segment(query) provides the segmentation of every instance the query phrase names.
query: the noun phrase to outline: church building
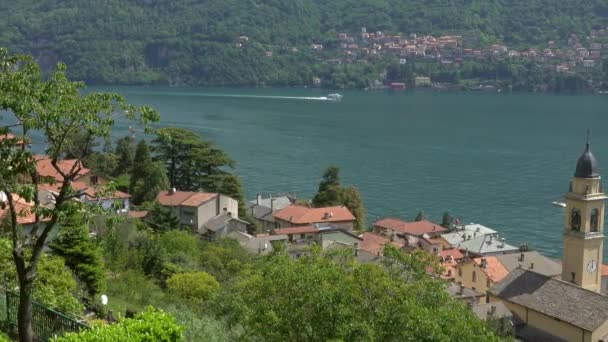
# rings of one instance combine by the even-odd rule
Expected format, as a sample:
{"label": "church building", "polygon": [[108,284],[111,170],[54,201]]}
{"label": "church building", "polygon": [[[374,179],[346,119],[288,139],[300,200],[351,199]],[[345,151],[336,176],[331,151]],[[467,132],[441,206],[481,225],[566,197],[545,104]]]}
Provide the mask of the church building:
{"label": "church building", "polygon": [[605,196],[597,162],[587,141],[586,149],[578,161],[575,172],[565,196],[566,203],[563,236],[563,251],[561,280],[553,278],[523,269],[517,269],[487,291],[490,302],[501,301],[508,307],[519,322],[516,326],[517,336],[526,341],[576,341],[587,342],[608,341],[608,296],[601,294],[601,268],[603,257],[604,223]]}

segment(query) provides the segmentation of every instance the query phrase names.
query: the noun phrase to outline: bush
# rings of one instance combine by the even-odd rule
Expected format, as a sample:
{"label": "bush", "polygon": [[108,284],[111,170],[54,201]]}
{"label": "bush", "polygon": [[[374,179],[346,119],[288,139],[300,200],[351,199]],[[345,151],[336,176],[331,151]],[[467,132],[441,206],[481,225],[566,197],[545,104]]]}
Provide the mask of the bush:
{"label": "bush", "polygon": [[53,342],[158,342],[172,342],[183,341],[183,328],[177,324],[173,316],[162,311],[149,307],[145,312],[138,314],[133,319],[124,319],[120,323],[106,326],[94,327],[88,330],[77,333],[70,333],[58,338],[54,339]]}
{"label": "bush", "polygon": [[175,274],[168,279],[167,284],[169,291],[184,300],[200,303],[212,299],[218,293],[220,286],[216,279],[206,272],[190,272],[188,273],[181,273]]}

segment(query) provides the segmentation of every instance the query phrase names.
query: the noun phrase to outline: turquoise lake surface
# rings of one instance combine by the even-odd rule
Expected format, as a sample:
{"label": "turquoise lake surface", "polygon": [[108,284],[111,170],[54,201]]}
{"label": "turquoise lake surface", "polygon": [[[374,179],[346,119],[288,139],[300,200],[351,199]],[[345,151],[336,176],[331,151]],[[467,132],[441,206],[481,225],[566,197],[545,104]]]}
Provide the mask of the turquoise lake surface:
{"label": "turquoise lake surface", "polygon": [[[553,257],[561,256],[563,223],[563,209],[552,205],[551,201],[561,201],[585,145],[587,128],[592,130],[592,150],[608,176],[608,95],[549,95],[545,94],[436,92],[427,91],[381,92],[345,91],[342,102],[322,100],[328,91],[317,89],[197,89],[149,87],[93,87],[94,91],[114,91],[123,93],[131,103],[152,105],[160,111],[163,125],[187,128],[196,131],[229,153],[237,162],[236,172],[241,176],[249,200],[259,192],[265,194],[284,192],[296,193],[300,197],[311,197],[315,192],[324,169],[331,164],[340,166],[343,183],[357,186],[364,196],[368,223],[385,216],[412,219],[420,209],[438,223],[447,209],[462,222],[476,222],[496,229],[512,244],[528,243],[531,247]],[[128,133],[128,122],[117,125],[117,136]]]}

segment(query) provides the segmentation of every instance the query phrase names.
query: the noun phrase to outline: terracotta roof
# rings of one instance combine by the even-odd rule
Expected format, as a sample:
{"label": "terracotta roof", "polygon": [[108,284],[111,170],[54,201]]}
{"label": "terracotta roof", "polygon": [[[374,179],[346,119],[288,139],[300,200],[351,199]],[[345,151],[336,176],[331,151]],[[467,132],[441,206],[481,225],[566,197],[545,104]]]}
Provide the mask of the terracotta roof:
{"label": "terracotta roof", "polygon": [[168,191],[162,191],[157,195],[156,199],[161,205],[168,206],[176,206],[180,205],[191,206],[197,207],[208,200],[217,196],[217,193],[208,193],[185,191],[178,191],[171,193]]}
{"label": "terracotta roof", "polygon": [[301,227],[296,227],[280,228],[272,230],[271,234],[276,235],[302,234],[311,233],[318,233],[319,229],[313,226],[303,226]]}
{"label": "terracotta roof", "polygon": [[608,265],[604,264],[602,264],[601,271],[601,276],[604,277],[608,277]]}
{"label": "terracotta roof", "polygon": [[181,203],[181,205],[186,206],[197,207],[213,198],[217,197],[217,193],[210,193],[198,192],[196,193],[195,193],[191,196]]}
{"label": "terracotta roof", "polygon": [[24,143],[24,141],[13,134],[11,133],[6,133],[4,134],[0,134],[0,141],[2,141],[10,139],[15,139],[16,141],[16,145],[23,145]]}
{"label": "terracotta roof", "polygon": [[361,234],[360,238],[363,240],[359,244],[359,248],[364,251],[368,252],[375,255],[380,255],[383,249],[385,244],[390,243],[394,246],[398,248],[403,248],[403,243],[396,241],[391,242],[389,239],[378,234],[371,232]]}
{"label": "terracotta roof", "polygon": [[149,212],[147,211],[129,211],[127,214],[128,217],[141,219],[146,217],[147,216]]}
{"label": "terracotta roof", "polygon": [[439,256],[447,260],[450,255],[453,260],[459,260],[464,258],[464,255],[460,250],[456,249],[445,249],[439,252]]}
{"label": "terracotta roof", "polygon": [[495,257],[491,256],[485,257],[486,263],[486,267],[481,268],[482,258],[476,258],[472,260],[479,266],[481,271],[485,273],[490,280],[495,283],[499,282],[507,276],[509,272],[499,260]]}
{"label": "terracotta roof", "polygon": [[415,235],[421,235],[425,233],[431,233],[436,232],[438,233],[446,231],[446,229],[435,223],[425,220],[420,221],[408,222],[399,219],[391,218],[386,218],[381,220],[374,223],[374,226],[377,227],[391,230],[403,233]]}
{"label": "terracotta roof", "polygon": [[[82,191],[88,200],[93,200],[98,199],[97,194],[97,190],[94,186],[90,186],[83,182],[76,181],[71,183],[71,186],[74,191]],[[132,197],[130,194],[117,190],[115,190],[112,194],[108,194],[101,199],[124,199]],[[39,184],[40,188],[54,192],[60,192],[61,184],[57,183],[55,184]]]}
{"label": "terracotta roof", "polygon": [[310,208],[305,206],[291,205],[274,213],[274,217],[293,224],[304,224],[328,222],[334,222],[353,221],[356,219],[353,215],[346,207],[342,206],[318,208]]}
{"label": "terracotta roof", "polygon": [[[52,166],[51,159],[46,156],[36,156],[36,168],[39,175],[43,177],[50,177],[62,183],[63,178],[57,170]],[[65,160],[58,160],[57,164],[60,170],[65,173],[70,172],[74,165],[81,163],[78,159],[67,159]],[[91,170],[81,165],[81,169],[77,174],[81,176],[89,173]]]}
{"label": "terracotta roof", "polygon": [[[15,205],[15,209],[17,216],[17,223],[22,225],[35,223],[35,215],[32,211],[33,205],[34,207],[34,202],[28,202],[16,194],[12,194]],[[10,208],[7,202],[6,208],[0,211],[0,217],[5,217],[5,215],[9,215]],[[49,221],[49,218],[41,218],[41,222],[45,222]]]}

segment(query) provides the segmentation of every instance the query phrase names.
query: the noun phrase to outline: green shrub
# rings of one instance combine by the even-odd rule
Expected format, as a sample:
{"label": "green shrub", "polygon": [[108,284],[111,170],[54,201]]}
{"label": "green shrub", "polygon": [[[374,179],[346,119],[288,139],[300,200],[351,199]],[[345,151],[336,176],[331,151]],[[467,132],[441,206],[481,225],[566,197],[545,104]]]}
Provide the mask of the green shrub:
{"label": "green shrub", "polygon": [[206,301],[213,298],[220,291],[220,286],[216,279],[211,275],[205,272],[190,272],[188,273],[177,273],[170,277],[167,282],[167,287],[169,291],[182,299],[198,303]]}
{"label": "green shrub", "polygon": [[58,338],[54,339],[53,342],[172,342],[183,341],[183,328],[177,324],[175,318],[171,315],[159,310],[149,307],[145,312],[138,314],[133,319],[124,319],[119,323],[111,325],[94,327],[88,330],[77,333],[70,333]]}

